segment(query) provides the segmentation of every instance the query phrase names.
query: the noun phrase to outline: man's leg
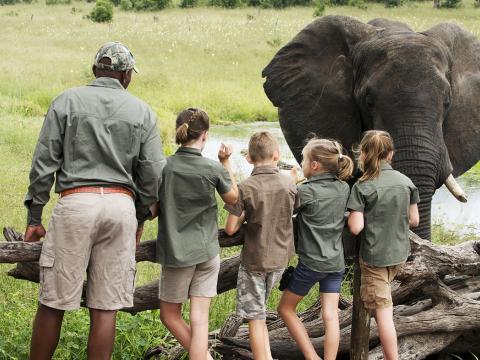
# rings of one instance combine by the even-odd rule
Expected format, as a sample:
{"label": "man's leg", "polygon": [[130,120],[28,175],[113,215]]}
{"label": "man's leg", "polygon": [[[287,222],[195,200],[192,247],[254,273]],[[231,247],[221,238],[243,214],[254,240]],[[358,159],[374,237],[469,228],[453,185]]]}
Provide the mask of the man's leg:
{"label": "man's leg", "polygon": [[268,360],[272,356],[267,357],[267,345],[265,337],[266,320],[248,320],[249,328],[249,336],[251,349],[253,354],[253,358],[256,360]]}
{"label": "man's leg", "polygon": [[315,350],[310,340],[307,332],[303,324],[296,314],[296,310],[297,304],[304,298],[288,290],[284,290],[284,291],[277,309],[287,328],[305,357],[308,360],[318,360],[320,359]]}
{"label": "man's leg", "polygon": [[33,325],[32,337],[31,341],[30,360],[50,360],[52,357],[59,340],[64,313],[64,311],[51,308],[41,304],[39,304]]}
{"label": "man's leg", "polygon": [[112,354],[114,345],[115,337],[116,311],[101,310],[95,309],[89,309],[90,313],[90,332],[88,342],[87,356],[89,360],[109,360]]}
{"label": "man's leg", "polygon": [[338,313],[339,293],[321,293],[322,315],[325,327],[324,346],[324,360],[335,360],[337,356],[340,338],[340,333]]}
{"label": "man's leg", "polygon": [[393,307],[386,308],[376,309],[376,316],[375,316],[378,328],[380,340],[381,342],[385,360],[397,360],[398,356],[397,339],[396,332],[393,320]]}

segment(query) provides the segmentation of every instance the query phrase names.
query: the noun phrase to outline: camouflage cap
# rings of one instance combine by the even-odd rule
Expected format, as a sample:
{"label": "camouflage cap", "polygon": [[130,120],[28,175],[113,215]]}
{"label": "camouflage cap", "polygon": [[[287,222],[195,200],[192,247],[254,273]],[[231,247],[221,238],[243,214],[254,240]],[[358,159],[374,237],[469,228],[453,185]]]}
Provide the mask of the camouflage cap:
{"label": "camouflage cap", "polygon": [[[134,56],[126,46],[119,42],[108,42],[101,47],[98,51],[96,55],[94,60],[94,64],[97,68],[105,70],[118,71],[126,71],[132,69],[138,73],[135,63]],[[111,60],[111,65],[104,64],[100,62],[102,58],[107,58]]]}

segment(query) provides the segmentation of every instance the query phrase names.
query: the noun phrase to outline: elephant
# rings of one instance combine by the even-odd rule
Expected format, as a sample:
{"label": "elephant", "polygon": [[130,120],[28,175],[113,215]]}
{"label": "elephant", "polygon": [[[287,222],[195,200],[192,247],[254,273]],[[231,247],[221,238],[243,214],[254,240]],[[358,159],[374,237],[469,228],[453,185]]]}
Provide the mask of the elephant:
{"label": "elephant", "polygon": [[285,138],[297,161],[301,162],[301,150],[309,134],[339,140],[352,156],[352,147],[357,145],[364,131],[372,129],[386,130],[393,136],[395,149],[392,167],[410,177],[420,192],[420,224],[414,231],[423,239],[431,239],[431,201],[435,191],[443,184],[461,201],[466,201],[465,193],[454,179],[476,164],[480,157],[480,42],[474,35],[455,24],[441,23],[424,32],[415,32],[406,24],[385,19],[375,19],[366,24],[347,16],[325,16],[315,20],[298,33],[294,38],[279,50],[263,71],[265,94],[278,109],[280,125]]}

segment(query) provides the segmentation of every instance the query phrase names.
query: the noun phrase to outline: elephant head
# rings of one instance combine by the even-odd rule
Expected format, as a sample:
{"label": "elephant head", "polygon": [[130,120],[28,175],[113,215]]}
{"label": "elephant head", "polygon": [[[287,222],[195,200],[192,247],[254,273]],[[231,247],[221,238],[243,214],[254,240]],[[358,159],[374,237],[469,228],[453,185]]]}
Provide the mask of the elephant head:
{"label": "elephant head", "polygon": [[415,32],[405,24],[382,19],[373,20],[368,25],[344,16],[326,16],[312,22],[279,51],[263,71],[265,92],[274,105],[278,107],[280,124],[287,142],[297,160],[301,161],[301,150],[309,133],[339,140],[348,150],[358,143],[363,132],[370,129],[387,130],[395,141],[394,167],[411,178],[420,191],[420,225],[415,231],[421,237],[430,239],[431,201],[434,193],[444,182],[459,200],[466,200],[463,192],[454,179],[474,165],[480,158],[480,43],[473,35],[456,25],[448,23],[440,24],[422,33]]}

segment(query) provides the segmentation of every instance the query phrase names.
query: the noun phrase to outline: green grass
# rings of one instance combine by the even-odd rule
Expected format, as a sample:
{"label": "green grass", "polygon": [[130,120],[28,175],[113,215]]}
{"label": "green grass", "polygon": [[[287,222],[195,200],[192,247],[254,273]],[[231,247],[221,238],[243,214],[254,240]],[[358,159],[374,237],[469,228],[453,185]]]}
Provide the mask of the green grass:
{"label": "green grass", "polygon": [[[277,50],[312,19],[313,8],[295,8],[283,10],[267,10],[247,8],[234,10],[203,8],[188,10],[171,9],[156,13],[127,13],[116,9],[112,24],[95,24],[82,18],[94,5],[75,1],[69,6],[46,6],[42,3],[0,7],[2,69],[0,76],[0,224],[22,230],[25,225],[25,211],[22,204],[27,185],[30,162],[43,117],[51,100],[66,88],[83,84],[91,80],[91,62],[98,47],[108,40],[119,40],[129,45],[136,57],[141,74],[135,75],[130,91],[150,103],[158,115],[163,138],[170,145],[175,114],[187,106],[198,106],[205,108],[215,124],[239,121],[276,120],[277,112],[263,93],[261,71]],[[27,359],[31,324],[36,308],[38,285],[8,277],[5,273],[13,265],[0,265],[0,359]],[[370,4],[367,11],[349,7],[327,8],[326,14],[350,15],[365,21],[377,17],[386,17],[406,22],[417,30],[424,30],[442,21],[455,21],[480,36],[479,10],[475,10],[469,1],[463,9],[434,11],[428,2],[410,4],[397,9],[386,9],[380,4]],[[171,345],[172,341],[159,321],[158,311],[147,311],[135,316],[119,314],[114,359],[140,359],[148,348],[155,345]],[[88,330],[88,313],[84,310],[66,314],[60,345],[54,359],[85,359],[85,349]],[[233,291],[216,297],[212,305],[210,329],[218,328],[235,307],[235,295]],[[158,265],[140,263],[137,284],[143,284],[158,278]],[[143,238],[155,238],[156,224],[148,223]],[[303,310],[318,297],[318,288],[300,305]],[[274,291],[269,302],[269,308],[274,309],[281,293]],[[46,224],[57,196],[52,196],[53,200],[47,205],[44,218]],[[222,256],[231,256],[238,248],[222,250]],[[349,282],[344,283],[343,294],[349,294]],[[225,214],[222,210],[219,223],[224,222]]]}

